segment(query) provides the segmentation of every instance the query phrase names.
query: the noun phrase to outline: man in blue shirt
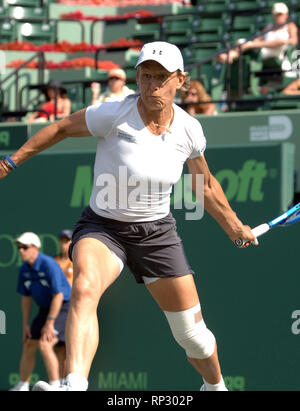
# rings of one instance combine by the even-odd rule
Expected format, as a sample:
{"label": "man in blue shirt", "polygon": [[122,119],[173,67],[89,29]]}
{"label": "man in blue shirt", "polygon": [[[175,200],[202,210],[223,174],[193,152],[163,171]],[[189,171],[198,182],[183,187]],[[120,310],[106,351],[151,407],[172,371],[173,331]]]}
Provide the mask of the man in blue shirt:
{"label": "man in blue shirt", "polygon": [[[35,234],[27,231],[15,240],[23,263],[19,272],[18,291],[22,296],[23,340],[24,344],[20,367],[20,381],[18,385],[12,388],[13,391],[29,391],[29,380],[35,364],[35,355],[38,347],[41,351],[51,385],[59,385],[60,381],[58,360],[54,350],[55,345],[59,342],[65,342],[65,323],[69,306],[71,290],[69,283],[57,262],[52,258],[40,252],[41,243],[39,237]],[[30,327],[29,324],[32,302],[33,301],[39,306],[39,310]]]}

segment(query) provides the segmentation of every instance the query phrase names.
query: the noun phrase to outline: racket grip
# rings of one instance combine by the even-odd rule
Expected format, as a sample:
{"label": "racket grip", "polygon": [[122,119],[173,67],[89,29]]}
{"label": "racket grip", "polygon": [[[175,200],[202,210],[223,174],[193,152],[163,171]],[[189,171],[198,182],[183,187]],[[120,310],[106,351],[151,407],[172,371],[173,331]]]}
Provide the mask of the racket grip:
{"label": "racket grip", "polygon": [[[270,227],[269,224],[265,223],[261,224],[262,225],[257,226],[251,230],[253,234],[256,238],[264,234],[269,231]],[[240,238],[236,240],[235,241],[235,245],[239,247],[243,246],[246,242],[242,239]]]}

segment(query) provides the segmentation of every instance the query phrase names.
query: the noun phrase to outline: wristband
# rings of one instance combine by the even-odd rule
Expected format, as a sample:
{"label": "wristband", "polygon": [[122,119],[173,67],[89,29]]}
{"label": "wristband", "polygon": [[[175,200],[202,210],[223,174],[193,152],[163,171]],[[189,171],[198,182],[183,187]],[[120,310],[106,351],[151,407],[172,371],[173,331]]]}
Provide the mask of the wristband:
{"label": "wristband", "polygon": [[49,320],[54,320],[55,322],[56,318],[55,317],[48,315],[47,318]]}
{"label": "wristband", "polygon": [[14,169],[18,168],[18,167],[15,163],[8,154],[7,156],[6,154],[5,158],[10,164]]}

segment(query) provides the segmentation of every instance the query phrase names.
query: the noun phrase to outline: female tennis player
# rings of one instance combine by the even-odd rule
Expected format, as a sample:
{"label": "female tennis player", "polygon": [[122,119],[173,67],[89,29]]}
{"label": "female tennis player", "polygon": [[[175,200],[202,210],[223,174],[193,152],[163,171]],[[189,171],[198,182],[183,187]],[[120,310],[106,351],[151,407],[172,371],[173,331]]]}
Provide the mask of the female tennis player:
{"label": "female tennis player", "polygon": [[[127,97],[123,102],[107,102],[91,106],[40,130],[14,154],[1,161],[0,177],[4,177],[14,168],[38,153],[68,137],[99,136],[94,171],[94,185],[89,205],[84,211],[74,230],[70,252],[74,265],[74,276],[70,308],[66,328],[67,366],[68,376],[62,390],[87,390],[89,372],[98,344],[98,330],[97,307],[102,294],[116,279],[126,263],[138,282],[145,285],[166,316],[174,338],[185,351],[188,360],[203,377],[202,390],[213,391],[226,390],[219,363],[215,338],[204,322],[191,268],[185,256],[181,240],[176,231],[176,223],[170,212],[170,194],[172,186],[179,180],[186,160],[193,180],[193,186],[196,192],[196,178],[198,174],[204,175],[204,207],[222,227],[233,242],[240,237],[246,240],[245,247],[255,240],[250,228],[242,224],[230,206],[220,185],[210,172],[204,156],[206,142],[200,123],[173,103],[176,92],[185,85],[186,79],[181,52],[176,46],[161,41],[143,45],[137,65],[137,83],[141,94]],[[53,390],[47,383],[40,381],[33,390]]]}

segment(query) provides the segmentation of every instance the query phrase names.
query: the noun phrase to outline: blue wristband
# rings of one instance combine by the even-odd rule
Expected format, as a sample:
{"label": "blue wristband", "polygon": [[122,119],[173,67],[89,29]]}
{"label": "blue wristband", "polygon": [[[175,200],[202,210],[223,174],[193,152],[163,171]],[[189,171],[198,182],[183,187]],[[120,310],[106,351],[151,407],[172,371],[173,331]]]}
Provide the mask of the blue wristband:
{"label": "blue wristband", "polygon": [[11,158],[9,155],[6,155],[5,157],[8,162],[14,167],[12,168],[16,168],[15,169],[19,167],[15,164],[15,163]]}

